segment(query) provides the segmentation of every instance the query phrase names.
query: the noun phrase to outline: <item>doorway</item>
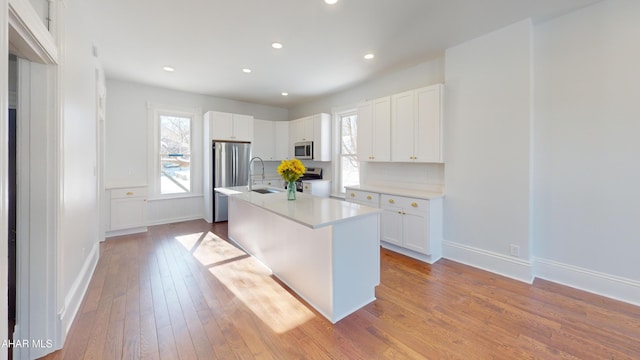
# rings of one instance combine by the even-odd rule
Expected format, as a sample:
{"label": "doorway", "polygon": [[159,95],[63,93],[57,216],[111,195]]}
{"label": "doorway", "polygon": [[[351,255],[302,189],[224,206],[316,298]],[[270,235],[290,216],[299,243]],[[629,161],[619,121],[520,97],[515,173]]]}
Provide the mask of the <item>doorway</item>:
{"label": "doorway", "polygon": [[8,335],[9,339],[12,340],[16,317],[16,294],[17,272],[17,208],[17,161],[16,154],[17,144],[16,109],[9,109],[8,140],[8,326],[9,324]]}

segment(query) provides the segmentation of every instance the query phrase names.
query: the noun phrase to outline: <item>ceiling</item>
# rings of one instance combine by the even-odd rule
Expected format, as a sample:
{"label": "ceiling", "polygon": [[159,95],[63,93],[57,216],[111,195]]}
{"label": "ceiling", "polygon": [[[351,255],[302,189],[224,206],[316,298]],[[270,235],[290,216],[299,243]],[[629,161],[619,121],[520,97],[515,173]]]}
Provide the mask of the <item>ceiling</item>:
{"label": "ceiling", "polygon": [[[340,0],[334,5],[328,5],[322,0],[108,0],[86,0],[95,15],[91,21],[94,39],[107,77],[230,99],[288,108],[310,100],[344,90],[386,73],[423,62],[442,55],[447,48],[529,17],[539,22],[598,1],[594,0]],[[281,42],[284,46],[279,51],[271,47],[272,42]],[[376,54],[374,59],[366,60],[362,57],[369,52]],[[174,72],[163,71],[164,65],[175,68]],[[242,72],[243,67],[253,71],[248,74]]]}

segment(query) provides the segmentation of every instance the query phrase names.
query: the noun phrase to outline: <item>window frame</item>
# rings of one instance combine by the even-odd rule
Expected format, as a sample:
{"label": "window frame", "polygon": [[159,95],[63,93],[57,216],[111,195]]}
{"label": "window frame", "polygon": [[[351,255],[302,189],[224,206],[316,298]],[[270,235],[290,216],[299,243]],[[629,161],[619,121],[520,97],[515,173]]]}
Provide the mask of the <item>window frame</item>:
{"label": "window frame", "polygon": [[[357,106],[348,106],[341,109],[334,110],[333,114],[334,120],[334,157],[335,161],[333,163],[333,194],[337,197],[344,198],[347,194],[341,189],[343,188],[342,179],[343,170],[342,163],[343,159],[342,146],[342,117],[356,115],[356,130],[357,128]],[[356,144],[356,152],[352,155],[357,162],[357,142]],[[358,162],[358,173],[360,178],[361,169],[360,162]]]}
{"label": "window frame", "polygon": [[[198,120],[202,117],[202,113],[199,109],[191,108],[184,108],[148,103],[148,127],[149,131],[148,148],[148,183],[150,200],[159,199],[163,199],[184,198],[188,197],[199,196],[197,187],[198,183],[195,180],[198,173],[198,162],[200,158],[197,151],[197,126]],[[168,116],[190,118],[190,159],[191,163],[190,168],[189,191],[185,192],[164,194],[161,193],[161,180],[159,175],[161,166],[160,157],[160,120],[161,116]]]}

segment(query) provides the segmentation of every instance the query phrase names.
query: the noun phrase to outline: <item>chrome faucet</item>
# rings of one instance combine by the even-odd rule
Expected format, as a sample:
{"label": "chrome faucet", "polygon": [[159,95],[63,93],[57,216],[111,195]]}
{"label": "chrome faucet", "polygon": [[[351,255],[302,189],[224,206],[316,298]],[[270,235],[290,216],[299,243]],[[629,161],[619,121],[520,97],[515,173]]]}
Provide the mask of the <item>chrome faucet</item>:
{"label": "chrome faucet", "polygon": [[251,191],[252,189],[252,175],[253,170],[252,165],[254,160],[256,160],[256,159],[260,161],[262,168],[262,173],[261,177],[263,181],[264,179],[265,173],[264,168],[264,164],[263,160],[259,157],[254,157],[250,160],[249,167],[249,173],[248,186],[248,190]]}

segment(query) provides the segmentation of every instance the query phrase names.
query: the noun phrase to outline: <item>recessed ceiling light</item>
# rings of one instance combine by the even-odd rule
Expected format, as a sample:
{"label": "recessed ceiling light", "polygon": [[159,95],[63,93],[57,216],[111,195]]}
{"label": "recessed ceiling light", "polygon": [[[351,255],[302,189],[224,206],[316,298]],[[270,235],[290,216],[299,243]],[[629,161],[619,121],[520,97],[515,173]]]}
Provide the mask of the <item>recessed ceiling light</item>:
{"label": "recessed ceiling light", "polygon": [[275,49],[281,49],[283,47],[282,43],[277,42],[273,42],[275,43],[272,43],[272,47]]}
{"label": "recessed ceiling light", "polygon": [[163,66],[163,70],[167,71],[168,72],[174,72],[175,70],[174,68],[169,66],[165,66],[164,68]]}
{"label": "recessed ceiling light", "polygon": [[283,96],[287,96],[290,95],[286,92],[282,92],[281,95]]}
{"label": "recessed ceiling light", "polygon": [[365,59],[369,60],[374,58],[375,56],[375,55],[371,53],[367,53],[369,54],[364,55],[364,59]]}
{"label": "recessed ceiling light", "polygon": [[333,4],[337,3],[338,0],[325,0],[325,3],[329,4]]}
{"label": "recessed ceiling light", "polygon": [[245,73],[251,73],[252,71],[252,70],[248,68],[245,68],[241,70]]}

